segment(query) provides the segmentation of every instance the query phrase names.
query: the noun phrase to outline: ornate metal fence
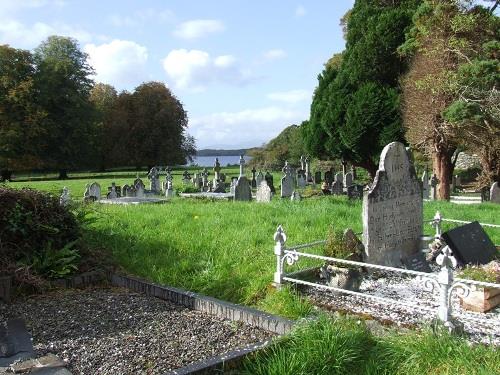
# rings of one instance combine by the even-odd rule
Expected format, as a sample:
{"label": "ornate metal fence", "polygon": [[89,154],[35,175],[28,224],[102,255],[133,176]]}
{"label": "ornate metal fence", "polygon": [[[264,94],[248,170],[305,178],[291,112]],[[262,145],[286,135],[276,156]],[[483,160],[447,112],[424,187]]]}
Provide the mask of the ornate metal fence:
{"label": "ornate metal fence", "polygon": [[[274,235],[274,253],[276,257],[276,271],[274,275],[274,282],[277,287],[286,282],[339,292],[370,299],[387,304],[398,305],[433,314],[448,327],[453,328],[452,318],[458,318],[454,314],[452,300],[454,291],[458,297],[466,298],[473,288],[481,287],[500,288],[500,284],[463,279],[454,277],[453,270],[457,266],[457,261],[448,246],[444,247],[441,254],[437,257],[436,262],[440,269],[438,273],[428,273],[399,268],[378,265],[329,257],[315,254],[306,253],[300,250],[326,244],[326,240],[317,241],[290,247],[285,246],[287,239],[284,229],[279,225]],[[336,264],[355,266],[396,274],[415,276],[422,290],[431,293],[435,290],[439,291],[439,299],[434,307],[424,306],[418,302],[408,302],[335,287],[299,279],[294,277],[299,271],[285,273],[285,267],[295,265],[301,258],[315,259]],[[450,219],[443,219],[438,211],[433,219],[428,221],[436,230],[436,238],[441,236],[441,225],[442,221],[463,222]],[[500,319],[488,320],[480,317],[468,316],[460,316],[460,320],[467,320],[471,322],[495,324],[500,334]],[[492,224],[481,224],[493,227],[500,227]]]}

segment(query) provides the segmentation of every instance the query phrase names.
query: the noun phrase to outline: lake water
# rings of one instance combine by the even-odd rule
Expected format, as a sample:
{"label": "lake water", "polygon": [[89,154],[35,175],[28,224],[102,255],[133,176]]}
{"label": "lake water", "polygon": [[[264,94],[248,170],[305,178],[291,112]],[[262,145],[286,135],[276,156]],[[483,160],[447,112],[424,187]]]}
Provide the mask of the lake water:
{"label": "lake water", "polygon": [[[215,162],[215,158],[217,157],[221,166],[224,167],[228,165],[228,164],[233,165],[239,165],[240,156],[234,156],[204,156],[194,157],[191,165],[197,164],[198,166],[205,167],[213,167]],[[244,155],[244,158],[247,163],[252,157]]]}

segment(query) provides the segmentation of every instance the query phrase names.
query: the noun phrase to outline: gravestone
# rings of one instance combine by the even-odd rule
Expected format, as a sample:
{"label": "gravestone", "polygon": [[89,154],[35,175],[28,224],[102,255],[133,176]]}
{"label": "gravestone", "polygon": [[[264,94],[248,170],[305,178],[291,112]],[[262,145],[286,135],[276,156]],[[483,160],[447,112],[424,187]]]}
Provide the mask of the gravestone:
{"label": "gravestone", "polygon": [[491,189],[488,187],[482,187],[480,190],[481,202],[489,202],[490,200]]}
{"label": "gravestone", "polygon": [[335,178],[331,186],[331,190],[332,194],[337,195],[342,195],[343,193],[343,184],[342,180],[343,178],[341,173],[337,173],[336,175],[335,173]]}
{"label": "gravestone", "polygon": [[213,166],[214,176],[214,181],[218,181],[220,178],[220,173],[221,169],[220,164],[218,158],[215,158],[214,167]]}
{"label": "gravestone", "polygon": [[352,185],[353,183],[353,176],[351,172],[347,172],[344,177],[344,187],[346,188]]}
{"label": "gravestone", "polygon": [[234,190],[234,200],[237,201],[250,201],[252,197],[251,190],[250,182],[248,180],[245,176],[240,176],[237,181]]}
{"label": "gravestone", "polygon": [[324,181],[321,186],[321,189],[324,195],[331,195],[331,192],[330,187],[327,182],[328,181]]}
{"label": "gravestone", "polygon": [[34,352],[31,337],[26,328],[24,321],[19,318],[9,320],[0,322],[0,369],[8,367],[17,362],[36,357],[36,353]]}
{"label": "gravestone", "polygon": [[294,190],[291,196],[291,201],[301,201],[302,198],[299,191]]}
{"label": "gravestone", "polygon": [[291,169],[287,161],[285,161],[285,165],[282,169],[284,175],[281,180],[281,198],[288,197],[292,196],[294,184],[292,175],[291,174]]}
{"label": "gravestone", "polygon": [[170,198],[174,197],[174,193],[172,180],[167,180],[165,188],[165,196],[166,198]]}
{"label": "gravestone", "polygon": [[107,199],[114,199],[118,198],[117,189],[116,184],[113,182],[110,188],[109,186],[108,189]]}
{"label": "gravestone", "polygon": [[423,172],[422,179],[422,191],[423,199],[429,199],[430,195],[430,190],[428,174],[427,169]]}
{"label": "gravestone", "polygon": [[138,198],[144,198],[145,196],[145,186],[141,179],[137,179],[134,181],[135,195]]}
{"label": "gravestone", "polygon": [[231,179],[230,190],[230,194],[234,195],[235,193],[235,189],[237,181],[237,179],[238,178],[234,177]]}
{"label": "gravestone", "polygon": [[331,170],[325,172],[324,177],[325,182],[329,185],[331,185],[333,181],[333,174]]}
{"label": "gravestone", "polygon": [[440,181],[437,177],[434,173],[430,181],[430,199],[433,200],[437,200],[437,189],[440,182]]}
{"label": "gravestone", "polygon": [[443,233],[442,236],[447,244],[450,248],[457,259],[462,265],[469,264],[487,264],[495,258],[497,251],[494,245],[479,223],[477,221],[458,227]]}
{"label": "gravestone", "polygon": [[189,185],[191,181],[191,176],[187,170],[186,169],[183,173],[183,177],[182,181],[183,185]]}
{"label": "gravestone", "polygon": [[64,186],[63,189],[59,202],[61,206],[66,207],[70,205],[71,201],[70,193],[68,187]]}
{"label": "gravestone", "polygon": [[262,180],[257,189],[256,196],[256,201],[259,202],[270,202],[272,197],[272,193],[270,188],[265,180]]}
{"label": "gravestone", "polygon": [[264,176],[262,172],[260,171],[259,171],[256,176],[256,183],[257,187],[259,187],[261,183],[264,179]]}
{"label": "gravestone", "polygon": [[121,195],[123,197],[127,197],[129,193],[128,192],[129,188],[130,190],[130,186],[127,184],[126,184],[122,186],[122,190]]}
{"label": "gravestone", "polygon": [[495,203],[500,203],[500,187],[498,183],[499,182],[494,182],[491,186],[489,194],[490,196],[490,202]]}
{"label": "gravestone", "polygon": [[298,171],[297,176],[297,187],[302,189],[306,187],[306,178],[305,174],[301,171]]}
{"label": "gravestone", "polygon": [[138,185],[139,184],[143,186],[145,189],[145,185],[143,181],[141,180],[143,179],[137,178],[136,178],[133,183],[133,185],[134,187]]}
{"label": "gravestone", "polygon": [[322,171],[316,171],[314,175],[314,183],[316,184],[320,184],[322,183],[321,172]]}
{"label": "gravestone", "polygon": [[225,193],[225,183],[220,180],[216,181],[214,186],[213,189],[213,193]]}
{"label": "gravestone", "polygon": [[265,177],[264,175],[265,180],[270,188],[272,193],[275,194],[276,192],[276,188],[275,190],[273,179],[273,175],[266,171]]}
{"label": "gravestone", "polygon": [[353,185],[347,187],[347,193],[348,199],[352,199],[350,200],[357,199],[361,199],[363,198],[363,194],[364,186],[362,185],[357,184],[353,184]]}
{"label": "gravestone", "polygon": [[309,157],[306,157],[305,162],[305,172],[306,182],[313,182],[312,175],[310,168],[310,161]]}
{"label": "gravestone", "polygon": [[161,183],[159,177],[159,170],[157,167],[153,167],[150,171],[147,176],[150,181],[150,191],[154,193],[159,194],[161,191]]}
{"label": "gravestone", "polygon": [[365,248],[365,262],[388,266],[400,267],[404,259],[414,255],[420,251],[420,238],[423,226],[423,204],[420,183],[403,144],[398,142],[393,142],[384,147],[380,159],[379,167],[373,183],[368,191],[364,192],[362,217],[363,225],[363,241]]}
{"label": "gravestone", "polygon": [[100,200],[101,196],[101,189],[100,185],[96,182],[94,182],[91,184],[86,186],[86,189],[84,195],[84,200],[87,201],[96,201]]}

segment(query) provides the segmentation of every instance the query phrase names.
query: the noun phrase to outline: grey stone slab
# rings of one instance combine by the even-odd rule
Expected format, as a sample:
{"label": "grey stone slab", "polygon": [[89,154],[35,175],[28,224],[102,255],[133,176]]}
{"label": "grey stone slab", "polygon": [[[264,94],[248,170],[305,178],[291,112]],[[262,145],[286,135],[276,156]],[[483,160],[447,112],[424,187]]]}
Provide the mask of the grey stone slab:
{"label": "grey stone slab", "polygon": [[410,161],[404,145],[398,142],[392,142],[383,149],[380,159],[380,164],[373,183],[368,192],[364,193],[362,218],[363,222],[363,241],[365,248],[365,261],[370,263],[388,266],[401,267],[403,259],[420,251],[420,238],[423,228],[423,203],[420,184],[413,165]]}
{"label": "grey stone slab", "polygon": [[35,355],[30,335],[26,328],[24,321],[19,318],[9,320],[3,324],[0,322],[0,367],[7,367],[19,360],[33,358]]}
{"label": "grey stone slab", "polygon": [[421,252],[415,254],[408,257],[402,259],[402,261],[406,269],[423,272],[427,272],[427,273],[431,272],[431,269],[428,262],[427,261],[424,254]]}
{"label": "grey stone slab", "polygon": [[[244,176],[240,176],[235,186],[234,200],[237,201],[250,201],[252,198],[251,188],[250,183],[246,177]],[[240,164],[241,167],[244,164]]]}
{"label": "grey stone slab", "polygon": [[500,187],[498,183],[499,182],[495,182],[491,185],[490,192],[490,202],[495,203],[500,203]]}

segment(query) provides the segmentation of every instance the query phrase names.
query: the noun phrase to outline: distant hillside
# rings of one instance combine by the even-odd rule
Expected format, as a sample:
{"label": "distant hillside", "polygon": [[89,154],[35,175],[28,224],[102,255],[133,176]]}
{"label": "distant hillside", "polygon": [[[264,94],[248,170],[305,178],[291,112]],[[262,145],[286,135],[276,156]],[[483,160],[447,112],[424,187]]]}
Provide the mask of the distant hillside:
{"label": "distant hillside", "polygon": [[247,151],[247,149],[228,150],[216,149],[204,149],[198,151],[196,156],[234,156],[245,155]]}

